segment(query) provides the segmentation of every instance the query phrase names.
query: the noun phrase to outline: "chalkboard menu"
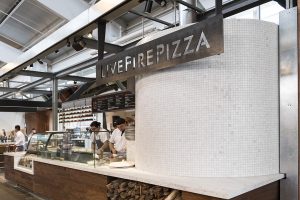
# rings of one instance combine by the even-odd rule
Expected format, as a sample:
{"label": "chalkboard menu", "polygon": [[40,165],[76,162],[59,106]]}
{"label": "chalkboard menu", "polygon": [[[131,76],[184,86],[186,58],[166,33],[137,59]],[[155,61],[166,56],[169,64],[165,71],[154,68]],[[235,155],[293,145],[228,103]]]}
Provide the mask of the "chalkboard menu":
{"label": "chalkboard menu", "polygon": [[100,95],[102,96],[92,98],[92,112],[95,113],[112,111],[122,109],[131,109],[135,107],[135,95],[128,91],[121,91],[123,92],[118,92],[106,95]]}

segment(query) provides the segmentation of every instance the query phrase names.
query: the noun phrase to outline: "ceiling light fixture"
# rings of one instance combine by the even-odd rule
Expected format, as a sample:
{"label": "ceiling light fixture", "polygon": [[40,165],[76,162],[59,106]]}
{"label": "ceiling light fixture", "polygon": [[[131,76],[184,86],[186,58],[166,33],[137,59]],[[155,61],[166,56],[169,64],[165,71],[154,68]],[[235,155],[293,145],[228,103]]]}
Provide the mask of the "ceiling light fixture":
{"label": "ceiling light fixture", "polygon": [[58,48],[56,51],[55,49],[55,53],[58,53],[59,52]]}
{"label": "ceiling light fixture", "polygon": [[149,14],[150,13],[151,13],[153,1],[151,0],[147,0],[145,5],[144,12],[145,13]]}
{"label": "ceiling light fixture", "polygon": [[75,86],[77,83],[77,81],[74,81]]}
{"label": "ceiling light fixture", "polygon": [[39,59],[36,60],[40,63],[38,64],[43,64],[43,62]]}
{"label": "ceiling light fixture", "polygon": [[33,64],[30,64],[30,67],[33,67]]}
{"label": "ceiling light fixture", "polygon": [[89,38],[93,38],[93,37],[92,33],[88,33],[87,37]]}

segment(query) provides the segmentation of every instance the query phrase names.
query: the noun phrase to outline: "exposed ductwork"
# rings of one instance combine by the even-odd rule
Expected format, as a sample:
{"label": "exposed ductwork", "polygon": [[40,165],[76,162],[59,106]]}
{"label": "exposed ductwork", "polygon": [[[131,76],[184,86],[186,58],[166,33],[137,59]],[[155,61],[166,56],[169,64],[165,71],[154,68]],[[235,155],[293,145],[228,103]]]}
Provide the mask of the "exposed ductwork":
{"label": "exposed ductwork", "polygon": [[[197,15],[195,11],[190,8],[189,8],[182,4],[179,4],[179,21],[180,26],[195,22],[196,20]],[[196,7],[196,0],[182,0],[185,2],[195,7]]]}

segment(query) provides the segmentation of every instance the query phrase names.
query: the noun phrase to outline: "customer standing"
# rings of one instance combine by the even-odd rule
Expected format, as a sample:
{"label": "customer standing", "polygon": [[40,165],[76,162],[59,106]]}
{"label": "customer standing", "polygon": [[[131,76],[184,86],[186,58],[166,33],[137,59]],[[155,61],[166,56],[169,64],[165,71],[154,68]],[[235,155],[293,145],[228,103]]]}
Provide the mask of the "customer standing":
{"label": "customer standing", "polygon": [[122,118],[118,118],[116,121],[116,125],[117,127],[112,133],[111,137],[109,141],[109,145],[110,149],[111,150],[113,154],[122,154],[126,153],[126,142],[125,133],[126,123],[124,119]]}
{"label": "customer standing", "polygon": [[24,151],[25,139],[25,135],[20,131],[20,127],[21,126],[17,125],[15,127],[15,133],[16,131],[15,137],[15,141],[16,151]]}

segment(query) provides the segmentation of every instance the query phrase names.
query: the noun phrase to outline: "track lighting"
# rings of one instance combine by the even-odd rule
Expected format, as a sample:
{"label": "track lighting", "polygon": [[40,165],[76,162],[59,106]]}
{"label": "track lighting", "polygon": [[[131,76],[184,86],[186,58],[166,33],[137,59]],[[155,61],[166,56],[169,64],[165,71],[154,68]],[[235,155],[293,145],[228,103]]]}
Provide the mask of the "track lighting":
{"label": "track lighting", "polygon": [[43,64],[43,62],[39,59],[36,60],[40,63],[38,64]]}
{"label": "track lighting", "polygon": [[86,43],[82,40],[82,37],[78,38],[80,39],[74,39],[74,41],[72,45],[72,46],[76,51],[80,51],[81,50],[85,47]]}
{"label": "track lighting", "polygon": [[145,13],[149,13],[147,14],[151,13],[153,1],[151,0],[147,0],[145,5],[144,12]]}
{"label": "track lighting", "polygon": [[77,81],[74,81],[75,86],[77,83]]}
{"label": "track lighting", "polygon": [[33,67],[33,64],[30,64],[30,67]]}
{"label": "track lighting", "polygon": [[58,53],[59,52],[58,48],[56,51],[55,49],[55,53]]}

